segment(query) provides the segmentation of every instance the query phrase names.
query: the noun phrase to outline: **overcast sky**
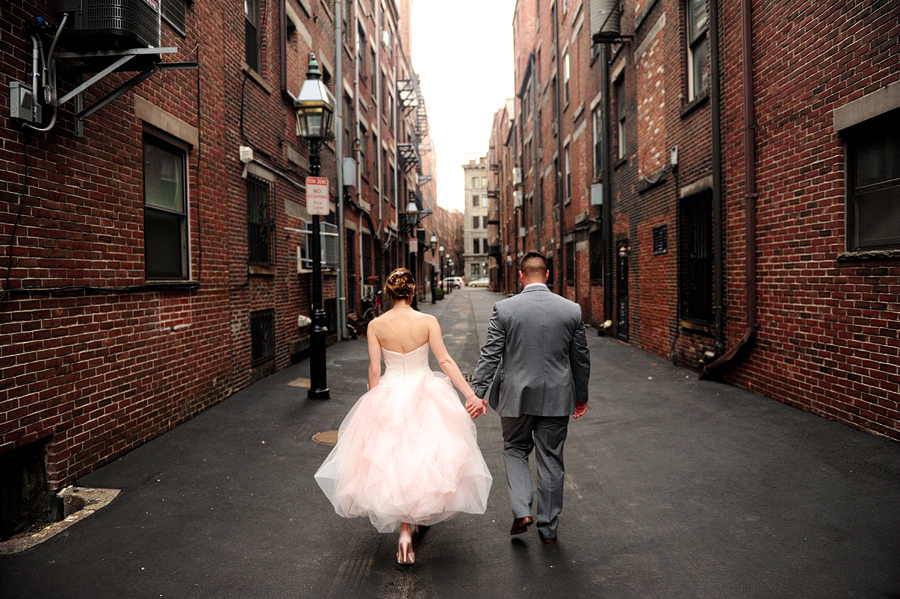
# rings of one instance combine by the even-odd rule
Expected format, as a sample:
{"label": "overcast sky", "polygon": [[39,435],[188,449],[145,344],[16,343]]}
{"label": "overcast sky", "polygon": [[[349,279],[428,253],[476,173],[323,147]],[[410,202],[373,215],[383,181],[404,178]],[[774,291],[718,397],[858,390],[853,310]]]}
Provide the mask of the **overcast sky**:
{"label": "overcast sky", "polygon": [[439,206],[450,209],[463,209],[464,194],[462,165],[471,159],[486,155],[494,112],[502,108],[506,99],[514,95],[512,24],[515,0],[457,0],[450,2],[435,0],[414,0],[412,20],[412,59],[427,106],[432,142],[436,149],[438,162],[436,177]]}

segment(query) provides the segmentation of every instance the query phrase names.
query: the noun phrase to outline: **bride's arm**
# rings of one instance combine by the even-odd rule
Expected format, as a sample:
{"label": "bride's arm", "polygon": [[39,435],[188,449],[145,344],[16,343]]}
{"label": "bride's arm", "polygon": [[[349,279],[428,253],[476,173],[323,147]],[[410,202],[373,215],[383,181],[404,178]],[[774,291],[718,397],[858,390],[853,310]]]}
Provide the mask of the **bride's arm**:
{"label": "bride's arm", "polygon": [[367,337],[369,361],[368,374],[368,387],[370,390],[377,386],[380,380],[382,355],[381,346],[371,322],[367,330]]}
{"label": "bride's arm", "polygon": [[487,402],[476,395],[463,376],[458,366],[452,358],[446,348],[442,338],[441,329],[437,319],[432,317],[429,323],[429,345],[442,370],[456,387],[462,392],[466,400],[466,408],[474,419],[479,414],[486,414]]}

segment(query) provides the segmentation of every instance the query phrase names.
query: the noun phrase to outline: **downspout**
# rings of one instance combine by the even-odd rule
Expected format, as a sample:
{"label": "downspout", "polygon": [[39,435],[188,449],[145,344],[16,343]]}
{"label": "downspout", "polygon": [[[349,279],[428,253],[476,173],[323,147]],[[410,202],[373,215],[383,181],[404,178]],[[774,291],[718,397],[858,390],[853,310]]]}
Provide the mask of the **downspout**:
{"label": "downspout", "polygon": [[[741,12],[742,26],[742,64],[744,137],[745,213],[745,290],[746,326],[743,336],[735,346],[703,369],[699,378],[709,378],[720,368],[730,363],[742,349],[753,341],[757,328],[756,287],[756,202],[758,197],[756,177],[755,131],[756,127],[753,84],[751,0],[742,0]],[[714,204],[721,213],[721,143],[720,134],[718,68],[718,20],[717,1],[711,1],[710,6],[712,77],[713,90]],[[723,315],[724,283],[721,262],[724,247],[720,247],[715,255],[716,295],[716,351],[724,347]],[[723,246],[720,227],[716,232],[718,245]],[[721,214],[718,221],[721,228]]]}
{"label": "downspout", "polygon": [[343,3],[350,0],[335,0],[336,78],[336,101],[335,112],[337,129],[336,140],[336,159],[338,238],[338,246],[339,268],[337,280],[337,292],[338,302],[337,311],[339,340],[347,340],[346,272],[344,206],[343,155],[343,119],[344,95],[342,69],[343,55],[342,27],[343,19]]}
{"label": "downspout", "polygon": [[554,208],[558,213],[559,230],[556,244],[559,248],[554,285],[558,287],[559,295],[565,297],[565,271],[566,263],[564,236],[565,227],[563,206],[565,199],[562,189],[563,184],[564,152],[562,141],[562,120],[561,116],[563,108],[561,95],[564,86],[562,58],[560,51],[558,5],[554,5],[553,17],[554,23],[554,45],[556,57],[556,71],[557,83],[555,92],[556,96],[555,100],[556,112],[555,116],[557,128],[557,166],[554,170],[555,183],[555,196],[556,204]]}
{"label": "downspout", "polygon": [[539,185],[539,179],[538,150],[537,146],[538,140],[538,129],[537,116],[538,112],[536,102],[537,95],[536,90],[538,83],[536,79],[536,71],[535,54],[531,51],[530,60],[531,98],[532,132],[532,153],[534,180],[532,193],[535,205],[541,207],[541,212],[539,215],[535,210],[536,238],[535,249],[539,250],[541,242],[543,211],[542,197],[538,199]]}
{"label": "downspout", "polygon": [[612,211],[611,207],[612,197],[611,138],[610,115],[611,111],[609,76],[609,45],[605,43],[601,45],[601,90],[603,107],[602,148],[602,191],[603,195],[602,218],[604,254],[604,286],[603,295],[605,320],[613,319],[613,257],[614,253],[613,240]]}

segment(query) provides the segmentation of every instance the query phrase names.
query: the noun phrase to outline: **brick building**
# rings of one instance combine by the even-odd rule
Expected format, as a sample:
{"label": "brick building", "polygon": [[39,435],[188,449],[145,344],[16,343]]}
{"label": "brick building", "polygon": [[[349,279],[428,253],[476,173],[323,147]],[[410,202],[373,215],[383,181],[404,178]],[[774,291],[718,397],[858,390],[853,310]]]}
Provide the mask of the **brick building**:
{"label": "brick building", "polygon": [[[437,226],[420,217],[421,232],[402,224],[411,199],[420,213],[442,214],[428,174],[434,170],[423,104],[406,83],[417,80],[398,25],[410,3],[391,0],[245,2],[243,12],[223,2],[162,1],[160,21],[118,23],[114,34],[73,12],[76,3],[45,1],[0,4],[4,93],[0,95],[0,275],[0,487],[3,537],[23,524],[22,511],[43,518],[54,507],[51,493],[252,383],[308,355],[312,285],[305,178],[310,172],[309,144],[297,134],[294,104],[314,53],[326,85],[337,96],[335,139],[321,145],[321,173],[330,183],[330,214],[323,218],[323,296],[331,341],[345,335],[347,315],[359,311],[364,285],[379,285],[390,268],[406,263],[424,272],[425,251],[410,252],[409,235],[428,240]],[[444,233],[448,246],[457,234],[449,225]],[[120,4],[128,0],[94,0],[95,4]],[[34,47],[45,64],[32,64]],[[32,110],[35,85],[39,111]]]}
{"label": "brick building", "polygon": [[896,161],[900,118],[900,36],[897,3],[788,2],[776,7],[753,0],[729,4],[702,0],[518,1],[513,21],[516,95],[513,105],[497,112],[489,145],[491,177],[491,251],[500,290],[516,291],[511,265],[525,250],[540,249],[551,261],[551,288],[583,305],[585,319],[608,333],[676,363],[848,425],[900,439],[900,327],[898,323],[900,256],[900,170]]}

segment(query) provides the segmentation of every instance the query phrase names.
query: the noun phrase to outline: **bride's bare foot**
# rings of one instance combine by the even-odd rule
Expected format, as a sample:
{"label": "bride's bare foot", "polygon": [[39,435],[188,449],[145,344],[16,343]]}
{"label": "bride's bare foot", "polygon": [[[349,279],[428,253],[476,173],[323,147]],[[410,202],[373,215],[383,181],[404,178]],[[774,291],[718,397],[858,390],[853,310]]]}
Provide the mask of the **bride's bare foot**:
{"label": "bride's bare foot", "polygon": [[409,565],[415,563],[415,555],[412,548],[412,529],[410,525],[406,523],[401,524],[397,558],[399,564]]}

